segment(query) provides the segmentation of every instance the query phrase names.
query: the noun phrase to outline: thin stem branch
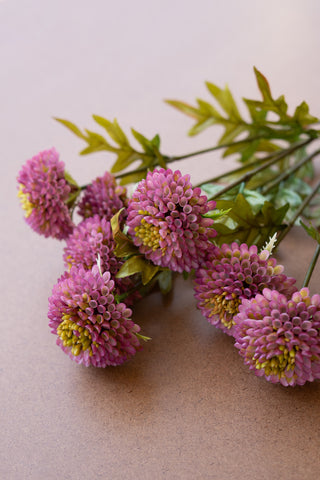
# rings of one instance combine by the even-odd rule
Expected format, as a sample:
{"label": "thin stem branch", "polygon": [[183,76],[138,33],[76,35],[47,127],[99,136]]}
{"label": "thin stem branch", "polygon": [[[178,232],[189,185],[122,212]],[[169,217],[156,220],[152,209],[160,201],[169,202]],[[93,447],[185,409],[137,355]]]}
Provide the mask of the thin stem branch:
{"label": "thin stem branch", "polygon": [[301,168],[304,165],[310,161],[316,156],[320,153],[320,149],[319,149],[308,156],[280,175],[273,179],[268,182],[269,184],[266,188],[262,188],[262,194],[266,194],[276,186],[280,184],[280,183],[288,178],[295,172]]}
{"label": "thin stem branch", "polygon": [[285,157],[289,154],[306,145],[312,141],[311,139],[306,140],[306,141],[298,143],[287,149],[282,151],[268,162],[267,162],[251,171],[248,172],[238,179],[228,185],[215,194],[211,199],[214,199],[232,189],[243,182],[247,182],[250,178],[276,163]]}
{"label": "thin stem branch", "polygon": [[169,163],[181,160],[195,156],[203,154],[222,149],[227,148],[233,146],[240,145],[244,143],[248,143],[252,141],[259,140],[263,138],[262,136],[256,136],[252,137],[248,137],[244,139],[234,142],[218,145],[201,150],[179,156],[175,156],[171,157],[166,161]]}
{"label": "thin stem branch", "polygon": [[279,244],[289,232],[294,225],[297,219],[316,194],[318,191],[320,187],[320,180],[313,189],[311,193],[306,197],[296,212],[294,216],[289,223],[286,228],[282,231],[277,239],[276,245],[278,246]]}
{"label": "thin stem branch", "polygon": [[303,283],[303,287],[307,287],[308,286],[313,272],[319,256],[320,254],[320,244],[318,244],[315,251],[312,259],[307,272]]}

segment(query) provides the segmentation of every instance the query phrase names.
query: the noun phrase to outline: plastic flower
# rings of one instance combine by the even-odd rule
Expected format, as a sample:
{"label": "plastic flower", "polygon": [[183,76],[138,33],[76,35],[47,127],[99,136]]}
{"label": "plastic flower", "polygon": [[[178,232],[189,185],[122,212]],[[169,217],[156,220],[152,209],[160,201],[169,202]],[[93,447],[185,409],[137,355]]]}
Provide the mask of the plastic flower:
{"label": "plastic flower", "polygon": [[179,171],[161,169],[149,172],[146,179],[141,181],[129,202],[127,223],[129,233],[133,238],[135,245],[139,247],[140,252],[155,264],[179,272],[185,271],[189,272],[194,268],[198,268],[204,258],[209,242],[209,238],[214,237],[217,233],[212,229],[213,219],[203,218],[204,214],[215,207],[215,201],[207,202],[207,197],[201,194],[201,188],[192,188],[189,175],[182,176]]}
{"label": "plastic flower", "polygon": [[86,219],[74,228],[73,232],[66,241],[66,246],[64,249],[64,259],[66,267],[77,266],[82,266],[87,269],[91,269],[96,263],[99,254],[100,257],[102,271],[109,271],[112,275],[116,274],[120,267],[119,261],[113,253],[115,245],[113,238],[110,222],[96,215],[94,217]]}
{"label": "plastic flower", "polygon": [[96,214],[109,220],[110,220],[115,213],[126,205],[127,200],[125,188],[117,185],[114,177],[108,171],[101,177],[97,177],[86,189],[83,198],[79,203],[78,210],[79,215],[85,218],[91,217]]}
{"label": "plastic flower", "polygon": [[75,188],[66,181],[65,176],[64,163],[59,160],[59,156],[55,149],[53,148],[49,150],[41,152],[26,162],[20,171],[17,178],[19,185],[19,196],[25,215],[26,222],[30,225],[32,229],[46,237],[53,237],[59,239],[67,238],[73,229],[73,225],[67,203],[70,192]]}
{"label": "plastic flower", "polygon": [[265,288],[262,293],[256,295],[252,300],[244,300],[240,308],[240,313],[235,317],[236,327],[236,346],[245,363],[258,376],[263,376],[272,383],[280,383],[285,386],[303,385],[307,381],[312,381],[320,378],[320,295],[310,296],[308,288],[304,288],[294,293],[289,300],[282,294],[275,290]]}
{"label": "plastic flower", "polygon": [[66,245],[64,249],[64,259],[66,268],[70,270],[72,266],[81,266],[87,270],[91,269],[95,265],[99,259],[101,271],[103,272],[110,271],[112,280],[114,280],[116,293],[120,295],[127,292],[126,303],[130,305],[142,297],[138,290],[137,279],[135,275],[119,279],[115,277],[124,261],[115,256],[114,251],[115,245],[110,222],[96,215],[94,217],[86,219],[74,228],[73,232],[66,241]]}
{"label": "plastic flower", "polygon": [[70,357],[78,363],[82,363],[86,366],[104,367],[109,365],[114,366],[119,365],[134,355],[141,348],[137,333],[141,328],[131,320],[131,310],[123,303],[116,304],[113,295],[114,283],[110,276],[110,272],[106,272],[101,276],[97,264],[90,270],[85,270],[81,267],[72,267],[69,274],[63,275],[53,289],[52,295],[49,299],[49,310],[48,314],[51,331],[58,336],[57,343]]}
{"label": "plastic flower", "polygon": [[271,257],[269,250],[264,250],[259,254],[255,245],[249,247],[245,244],[232,243],[231,245],[224,244],[220,247],[212,247],[208,254],[207,260],[203,267],[196,272],[195,281],[195,296],[198,301],[197,306],[210,323],[218,327],[231,336],[234,332],[234,317],[239,311],[239,307],[243,299],[250,299],[267,287],[275,289],[289,297],[298,289],[294,286],[296,280],[283,274],[284,267],[277,264],[276,260]]}

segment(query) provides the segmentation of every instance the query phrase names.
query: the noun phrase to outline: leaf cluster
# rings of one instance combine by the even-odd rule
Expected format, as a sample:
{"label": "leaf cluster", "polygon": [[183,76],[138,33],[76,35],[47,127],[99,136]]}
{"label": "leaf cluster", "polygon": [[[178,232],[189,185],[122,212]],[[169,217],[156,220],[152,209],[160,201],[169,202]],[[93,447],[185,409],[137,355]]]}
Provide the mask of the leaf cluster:
{"label": "leaf cluster", "polygon": [[274,152],[281,148],[277,140],[283,140],[291,143],[296,141],[307,132],[310,136],[318,134],[308,127],[319,120],[310,114],[308,105],[304,102],[297,106],[293,115],[288,115],[288,107],[283,94],[278,98],[273,97],[269,84],[265,76],[254,67],[255,78],[263,100],[243,99],[250,117],[247,121],[241,114],[231,92],[227,86],[223,89],[210,82],[206,82],[207,89],[214,98],[216,105],[198,98],[196,107],[178,100],[167,100],[167,103],[194,119],[196,123],[190,128],[189,135],[196,135],[212,125],[220,125],[224,131],[217,144],[221,145],[236,142],[241,139],[245,140],[240,143],[226,148],[224,155],[239,154],[242,162],[250,161],[257,154],[261,152]]}
{"label": "leaf cluster", "polygon": [[277,208],[267,200],[263,201],[257,193],[256,197],[253,192],[248,191],[243,193],[239,193],[234,197],[217,199],[217,209],[222,210],[229,209],[228,215],[221,218],[213,225],[218,234],[214,241],[219,245],[236,241],[240,243],[254,244],[261,248],[273,235],[286,227],[284,221],[289,205],[287,204]]}
{"label": "leaf cluster", "polygon": [[168,158],[160,153],[160,138],[157,134],[150,140],[136,130],[131,129],[132,134],[141,147],[141,152],[133,147],[123,130],[115,118],[112,122],[102,116],[92,115],[95,122],[106,131],[107,137],[87,129],[82,131],[73,123],[65,119],[57,118],[55,119],[66,127],[77,136],[88,144],[80,153],[82,155],[104,151],[110,152],[116,155],[116,159],[111,168],[111,173],[116,174],[125,170],[138,160],[138,166],[132,173],[128,172],[117,176],[121,178],[120,184],[135,183],[146,177],[147,171],[158,166],[166,168],[166,162]]}

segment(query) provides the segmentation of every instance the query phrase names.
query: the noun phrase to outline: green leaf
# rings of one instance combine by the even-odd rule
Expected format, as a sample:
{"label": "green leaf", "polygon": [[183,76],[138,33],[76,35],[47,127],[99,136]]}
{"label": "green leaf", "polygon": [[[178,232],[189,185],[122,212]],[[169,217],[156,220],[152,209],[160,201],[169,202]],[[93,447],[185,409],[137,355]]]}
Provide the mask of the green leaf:
{"label": "green leaf", "polygon": [[140,273],[142,277],[142,281],[143,285],[148,284],[159,270],[160,267],[156,266],[147,260],[143,257],[138,255],[134,255],[127,260],[125,262],[122,266],[119,271],[116,275],[116,278],[122,278],[133,275],[133,274]]}
{"label": "green leaf", "polygon": [[77,188],[79,188],[79,185],[77,183],[69,173],[65,170],[64,175],[65,180],[71,185]]}
{"label": "green leaf", "polygon": [[297,106],[294,114],[293,119],[297,121],[300,125],[305,126],[319,122],[319,119],[309,114],[309,108],[306,102],[303,101],[299,106]]}
{"label": "green leaf", "polygon": [[230,119],[240,122],[242,121],[242,118],[232,95],[227,85],[224,90],[221,89],[212,83],[206,81],[206,85],[208,89],[223,109],[228,115]]}
{"label": "green leaf", "polygon": [[219,210],[217,209],[210,211],[203,215],[203,217],[208,218],[210,218],[214,220],[217,220],[226,215],[231,211],[231,208],[224,210]]}
{"label": "green leaf", "polygon": [[142,147],[144,151],[148,154],[152,154],[153,152],[153,147],[152,142],[140,133],[132,128],[131,130],[132,134]]}
{"label": "green leaf", "polygon": [[131,165],[132,163],[140,158],[139,154],[133,151],[120,151],[118,154],[117,160],[115,161],[110,170],[111,173],[117,173],[125,169]]}
{"label": "green leaf", "polygon": [[230,243],[234,241],[244,242],[250,245],[255,243],[260,249],[271,236],[285,227],[283,220],[289,207],[289,204],[277,209],[269,202],[266,200],[259,210],[253,208],[245,198],[243,194],[238,194],[234,200],[217,200],[217,208],[232,208],[227,217],[222,217],[219,221],[215,222],[214,227],[218,234],[215,238],[215,242],[220,245],[223,243]]}
{"label": "green leaf", "polygon": [[270,87],[268,82],[266,78],[258,69],[254,68],[254,71],[259,89],[262,95],[263,99],[261,106],[262,108],[266,108],[267,110],[271,110],[279,115],[280,119],[286,117],[287,109],[288,108],[283,95],[276,100],[272,96]]}
{"label": "green leaf", "polygon": [[133,184],[140,182],[141,180],[146,178],[147,173],[148,169],[147,169],[143,172],[138,172],[126,175],[120,179],[120,185],[126,185],[130,183],[134,183]]}
{"label": "green leaf", "polygon": [[318,230],[311,224],[311,221],[309,224],[309,226],[308,226],[301,221],[303,220],[300,220],[300,223],[305,230],[308,234],[310,236],[315,240],[316,240],[319,245],[320,243],[320,234]]}
{"label": "green leaf", "polygon": [[159,134],[156,134],[151,140],[151,144],[157,149],[155,150],[159,150],[160,146],[160,138]]}
{"label": "green leaf", "polygon": [[171,291],[172,287],[172,273],[173,272],[168,269],[166,269],[161,272],[157,277],[160,290],[162,294],[167,294]]}
{"label": "green leaf", "polygon": [[114,119],[113,123],[103,117],[97,115],[93,115],[93,119],[101,126],[106,130],[109,135],[119,146],[123,147],[127,147],[131,148],[128,140],[125,134],[121,128],[120,127],[116,119]]}
{"label": "green leaf", "polygon": [[55,120],[62,124],[75,134],[75,135],[84,140],[87,140],[87,138],[76,125],[71,122],[67,120],[55,117],[54,118]]}
{"label": "green leaf", "polygon": [[105,138],[101,135],[90,130],[86,129],[85,130],[88,135],[87,140],[90,145],[90,146],[97,147],[102,147],[107,150],[110,151],[117,152],[117,149],[109,144]]}
{"label": "green leaf", "polygon": [[165,100],[166,103],[172,106],[182,112],[192,117],[193,118],[198,119],[199,117],[198,109],[184,102],[173,100]]}
{"label": "green leaf", "polygon": [[110,220],[113,237],[116,245],[114,250],[114,254],[118,257],[122,258],[123,257],[127,257],[128,255],[137,254],[138,250],[136,246],[134,246],[133,242],[124,234],[121,228],[120,221],[120,217],[125,208],[121,208]]}

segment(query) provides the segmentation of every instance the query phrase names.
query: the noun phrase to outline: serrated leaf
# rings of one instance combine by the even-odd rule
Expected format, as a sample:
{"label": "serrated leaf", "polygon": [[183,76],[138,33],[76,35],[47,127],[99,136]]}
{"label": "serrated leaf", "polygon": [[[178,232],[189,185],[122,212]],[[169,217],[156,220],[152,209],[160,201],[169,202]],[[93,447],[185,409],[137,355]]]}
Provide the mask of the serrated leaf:
{"label": "serrated leaf", "polygon": [[90,145],[94,147],[94,146],[98,147],[100,146],[109,151],[116,152],[117,150],[115,147],[111,146],[103,136],[97,133],[87,129],[85,129],[86,133],[88,134],[87,141]]}
{"label": "serrated leaf", "polygon": [[309,108],[306,102],[303,101],[300,105],[296,107],[296,109],[294,113],[293,119],[303,126],[305,126],[319,122],[319,119],[309,114]]}
{"label": "serrated leaf", "polygon": [[217,101],[225,112],[229,115],[229,118],[238,122],[242,122],[242,118],[233,97],[227,85],[224,90],[218,87],[214,84],[210,82],[206,82],[207,88]]}
{"label": "serrated leaf", "polygon": [[55,117],[54,118],[55,120],[62,124],[75,134],[77,136],[82,139],[86,141],[87,139],[87,138],[75,124],[67,120]]}
{"label": "serrated leaf", "polygon": [[212,105],[207,102],[197,98],[197,102],[199,106],[199,111],[202,115],[204,118],[211,117],[214,119],[217,119],[217,123],[222,120],[226,120],[225,119]]}
{"label": "serrated leaf", "polygon": [[218,145],[221,145],[230,143],[236,139],[240,134],[246,131],[246,127],[243,125],[236,125],[230,124],[232,125],[226,125],[225,123],[225,131],[223,135],[221,137],[218,142]]}
{"label": "serrated leaf", "polygon": [[263,103],[262,108],[266,108],[273,111],[279,115],[280,119],[287,116],[287,108],[288,108],[283,95],[277,99],[273,99],[270,88],[269,84],[266,78],[258,69],[254,68],[255,73],[258,86],[263,98]]}
{"label": "serrated leaf", "polygon": [[151,142],[143,135],[134,129],[132,128],[131,130],[132,134],[142,147],[144,151],[148,154],[152,154],[153,152],[153,147]]}
{"label": "serrated leaf", "polygon": [[119,125],[116,119],[112,122],[108,120],[103,117],[97,115],[93,115],[94,120],[101,126],[106,130],[109,135],[119,146],[124,147],[129,147],[130,149],[130,145],[128,140],[125,134]]}
{"label": "serrated leaf", "polygon": [[194,136],[200,133],[210,126],[215,124],[216,123],[215,119],[211,118],[205,118],[198,122],[189,130],[188,135],[190,136]]}

